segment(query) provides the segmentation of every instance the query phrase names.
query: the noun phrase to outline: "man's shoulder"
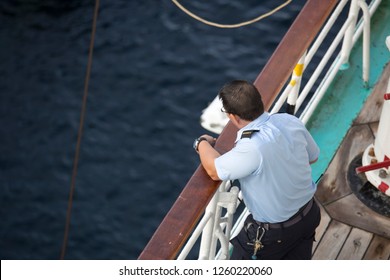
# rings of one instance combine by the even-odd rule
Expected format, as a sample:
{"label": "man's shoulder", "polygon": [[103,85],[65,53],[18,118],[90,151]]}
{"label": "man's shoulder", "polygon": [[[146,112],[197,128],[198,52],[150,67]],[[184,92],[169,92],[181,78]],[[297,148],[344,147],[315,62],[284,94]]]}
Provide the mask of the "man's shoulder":
{"label": "man's shoulder", "polygon": [[273,122],[277,122],[282,124],[286,124],[290,122],[299,123],[303,124],[302,123],[300,119],[294,115],[293,115],[286,113],[274,113],[276,114],[272,114],[270,119],[272,123]]}
{"label": "man's shoulder", "polygon": [[281,113],[276,113],[270,114],[270,117],[273,119],[296,119],[298,118],[294,115],[288,114],[289,113],[279,112]]}

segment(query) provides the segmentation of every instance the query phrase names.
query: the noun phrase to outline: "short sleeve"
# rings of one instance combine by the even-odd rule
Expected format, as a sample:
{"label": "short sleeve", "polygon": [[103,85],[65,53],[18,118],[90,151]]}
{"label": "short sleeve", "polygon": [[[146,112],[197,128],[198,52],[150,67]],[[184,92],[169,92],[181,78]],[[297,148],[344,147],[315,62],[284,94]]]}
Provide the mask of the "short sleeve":
{"label": "short sleeve", "polygon": [[218,176],[221,180],[233,180],[242,178],[247,176],[255,172],[260,168],[262,160],[261,161],[261,156],[258,151],[254,146],[249,139],[245,139],[238,142],[236,146],[230,151],[222,155],[215,160],[215,165]]}

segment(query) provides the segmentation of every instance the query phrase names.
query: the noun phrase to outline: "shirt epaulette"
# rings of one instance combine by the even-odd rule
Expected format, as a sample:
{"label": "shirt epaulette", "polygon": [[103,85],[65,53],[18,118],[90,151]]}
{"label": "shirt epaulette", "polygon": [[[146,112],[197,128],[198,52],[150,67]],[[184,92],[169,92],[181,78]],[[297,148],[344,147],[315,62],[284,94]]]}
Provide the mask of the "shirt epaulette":
{"label": "shirt epaulette", "polygon": [[246,138],[251,138],[253,133],[258,132],[260,131],[258,130],[247,130],[243,131],[243,132],[241,136],[241,139]]}

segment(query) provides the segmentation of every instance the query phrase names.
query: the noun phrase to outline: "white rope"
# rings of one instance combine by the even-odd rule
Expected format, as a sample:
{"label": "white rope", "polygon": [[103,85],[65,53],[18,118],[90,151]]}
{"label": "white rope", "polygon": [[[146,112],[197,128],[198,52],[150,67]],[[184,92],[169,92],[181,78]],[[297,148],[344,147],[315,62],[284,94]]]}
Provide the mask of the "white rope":
{"label": "white rope", "polygon": [[184,12],[191,17],[205,24],[216,27],[221,28],[236,28],[248,25],[254,23],[263,19],[275,13],[286,6],[292,2],[292,0],[288,0],[274,9],[269,12],[255,18],[251,20],[235,24],[221,24],[209,21],[202,18],[194,14],[179,3],[178,0],[172,0],[173,3]]}

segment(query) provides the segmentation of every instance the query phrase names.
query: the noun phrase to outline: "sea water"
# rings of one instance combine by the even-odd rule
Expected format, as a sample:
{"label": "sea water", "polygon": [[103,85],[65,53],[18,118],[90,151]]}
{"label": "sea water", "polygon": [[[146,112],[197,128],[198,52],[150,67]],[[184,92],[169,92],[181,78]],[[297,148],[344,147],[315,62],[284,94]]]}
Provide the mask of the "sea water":
{"label": "sea water", "polygon": [[[133,259],[137,258],[199,164],[198,156],[192,149],[193,139],[207,132],[200,125],[199,119],[202,111],[213,99],[223,84],[233,79],[244,79],[254,81],[306,1],[295,1],[272,16],[252,25],[235,29],[220,29],[203,24],[186,15],[169,0],[154,1],[116,0],[100,2],[84,126],[74,192],[66,259]],[[26,1],[1,0],[0,8],[0,259],[59,259],[62,246],[83,96],[94,5],[93,0],[30,0]],[[249,20],[271,10],[285,1],[181,0],[182,4],[198,15],[208,20],[228,24]]]}

